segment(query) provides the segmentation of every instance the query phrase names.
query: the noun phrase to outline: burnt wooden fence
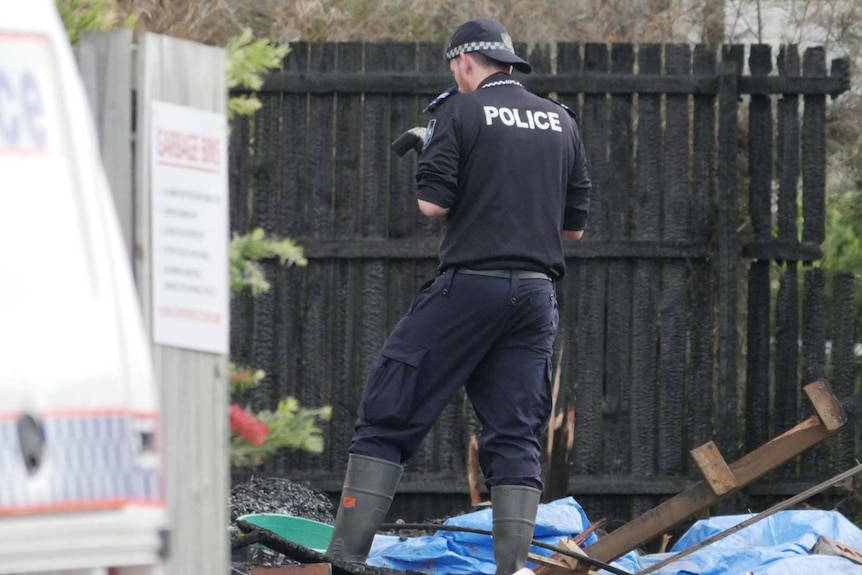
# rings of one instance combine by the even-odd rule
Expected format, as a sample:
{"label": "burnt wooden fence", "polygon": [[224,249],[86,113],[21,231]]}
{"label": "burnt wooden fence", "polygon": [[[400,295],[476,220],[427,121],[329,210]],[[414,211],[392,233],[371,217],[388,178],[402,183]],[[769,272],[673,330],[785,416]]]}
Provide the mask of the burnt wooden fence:
{"label": "burnt wooden fence", "polygon": [[[848,67],[843,59],[827,64],[823,48],[750,46],[560,44],[516,47],[532,61],[535,74],[518,77],[534,93],[551,94],[578,111],[594,186],[590,231],[583,241],[565,244],[570,275],[558,285],[562,316],[558,345],[561,356],[561,407],[575,406],[576,432],[568,466],[567,488],[593,516],[626,519],[681,489],[698,475],[687,451],[713,438],[728,462],[795,424],[808,409],[800,387],[818,377],[827,376],[839,397],[852,393],[854,377],[854,282],[851,274],[828,278],[816,265],[824,235],[826,101],[849,88]],[[255,408],[273,407],[282,396],[293,395],[307,406],[332,405],[323,455],[281,453],[255,472],[309,481],[315,489],[338,494],[355,414],[367,372],[379,348],[423,281],[436,273],[437,226],[418,214],[414,191],[415,157],[395,157],[389,143],[406,129],[428,122],[420,110],[451,81],[441,46],[420,44],[298,43],[259,93],[263,106],[253,119],[234,122],[231,144],[231,228],[239,233],[256,227],[300,241],[310,262],[306,268],[282,269],[273,261],[267,267],[274,289],[260,297],[236,296],[233,302],[232,354],[235,361],[266,370],[268,379],[246,398]],[[391,515],[418,520],[463,511],[468,504],[467,447],[475,422],[464,397],[448,408],[405,474]],[[853,461],[857,451],[853,433],[846,432],[808,455],[800,466],[787,466],[745,491],[751,496],[792,494]],[[832,310],[826,310],[827,290],[832,289]]]}

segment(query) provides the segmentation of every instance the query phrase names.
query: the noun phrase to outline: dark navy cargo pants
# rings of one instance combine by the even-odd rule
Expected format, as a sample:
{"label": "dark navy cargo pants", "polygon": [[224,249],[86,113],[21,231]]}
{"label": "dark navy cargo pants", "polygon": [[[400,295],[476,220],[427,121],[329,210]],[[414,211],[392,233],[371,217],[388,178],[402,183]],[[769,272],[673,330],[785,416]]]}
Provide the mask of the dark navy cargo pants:
{"label": "dark navy cargo pants", "polygon": [[443,410],[463,386],[484,429],[479,444],[479,462],[488,487],[499,485],[526,485],[541,488],[540,441],[549,421],[551,404],[550,380],[552,351],[559,320],[554,284],[546,279],[505,278],[455,273],[449,270],[423,286],[385,344],[372,367],[359,410],[350,452],[404,464],[412,457]]}

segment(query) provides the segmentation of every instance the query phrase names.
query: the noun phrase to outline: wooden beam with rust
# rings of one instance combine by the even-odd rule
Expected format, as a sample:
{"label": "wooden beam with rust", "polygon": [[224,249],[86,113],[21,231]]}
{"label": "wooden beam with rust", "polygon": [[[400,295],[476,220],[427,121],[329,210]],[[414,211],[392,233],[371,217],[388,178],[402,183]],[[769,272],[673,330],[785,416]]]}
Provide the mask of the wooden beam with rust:
{"label": "wooden beam with rust", "polygon": [[[740,458],[729,466],[738,485],[722,495],[716,495],[707,481],[703,480],[690,486],[677,495],[644,513],[585,549],[588,555],[603,562],[610,562],[664,533],[694,514],[715,504],[832,435],[840,428],[828,429],[819,416],[812,416],[786,432]],[[827,382],[820,380],[805,387],[807,394],[811,386],[817,387],[820,395],[829,391]]]}

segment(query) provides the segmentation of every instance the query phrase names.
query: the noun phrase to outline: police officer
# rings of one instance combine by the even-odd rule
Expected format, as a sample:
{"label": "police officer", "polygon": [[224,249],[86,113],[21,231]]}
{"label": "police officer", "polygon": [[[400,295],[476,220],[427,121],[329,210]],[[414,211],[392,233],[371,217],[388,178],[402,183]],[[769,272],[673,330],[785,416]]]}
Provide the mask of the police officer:
{"label": "police officer", "polygon": [[427,127],[416,176],[419,208],[425,216],[446,218],[439,254],[441,274],[421,288],[373,364],[360,406],[333,536],[327,552],[330,558],[350,562],[365,562],[374,534],[387,513],[404,465],[416,452],[430,428],[463,386],[483,427],[479,448],[479,463],[491,494],[496,575],[510,575],[525,566],[541,492],[540,442],[550,416],[551,353],[559,322],[554,283],[566,273],[562,239],[579,239],[585,229],[589,208],[590,186],[583,145],[573,113],[556,102],[533,95],[511,76],[512,68],[530,74],[530,64],[516,55],[504,26],[491,18],[465,22],[453,35],[446,53],[458,90],[440,103]]}

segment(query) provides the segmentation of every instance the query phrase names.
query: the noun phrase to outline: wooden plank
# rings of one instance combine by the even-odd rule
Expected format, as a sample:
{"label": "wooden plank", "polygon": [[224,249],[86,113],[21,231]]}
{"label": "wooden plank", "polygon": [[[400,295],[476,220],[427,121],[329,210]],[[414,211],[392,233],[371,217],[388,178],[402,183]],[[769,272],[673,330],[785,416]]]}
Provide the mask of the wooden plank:
{"label": "wooden plank", "polygon": [[770,261],[758,261],[751,263],[748,273],[748,294],[747,298],[748,320],[746,386],[746,410],[744,448],[750,449],[765,442],[769,436],[770,386],[770,376],[771,334],[770,325],[771,308]]}
{"label": "wooden plank", "polygon": [[[855,354],[856,340],[854,336],[856,312],[856,279],[852,272],[843,272],[835,275],[833,279],[831,321],[831,370],[830,381],[836,395],[840,398],[848,397],[853,393],[855,385]],[[857,457],[856,452],[855,439],[859,424],[853,419],[853,429],[836,437],[832,444],[832,460],[835,471],[853,464]]]}
{"label": "wooden plank", "polygon": [[[281,237],[295,238],[313,233],[308,229],[312,222],[306,216],[306,205],[312,203],[308,166],[311,161],[307,135],[314,129],[309,118],[309,97],[304,94],[278,94],[279,98],[270,102],[263,99],[264,107],[255,116],[255,127],[264,130],[260,144],[260,155],[256,155],[257,166],[272,173],[255,190],[255,200],[258,204],[257,222],[269,233]],[[275,409],[282,398],[296,393],[297,383],[302,381],[303,356],[300,352],[305,333],[302,320],[306,278],[309,273],[308,268],[287,269],[275,262],[266,268],[267,277],[274,278],[275,288],[270,292],[255,298],[256,311],[255,324],[255,354],[273,362],[266,368],[268,377],[255,391],[257,409]],[[307,72],[311,55],[311,44],[295,41],[281,64],[284,71],[300,73]],[[294,451],[284,450],[266,462],[275,469],[307,468],[308,456]],[[265,126],[269,122],[275,122],[274,126]]]}
{"label": "wooden plank", "polygon": [[[755,240],[764,241],[772,237],[772,220],[771,207],[773,142],[772,125],[772,100],[766,95],[752,95],[749,105],[749,197],[748,206]],[[771,46],[763,44],[750,46],[749,67],[753,76],[761,77],[768,76],[772,70]]]}
{"label": "wooden plank", "polygon": [[[357,288],[360,281],[361,263],[350,259],[340,259],[336,264],[331,305],[331,331],[333,371],[333,381],[329,384],[332,421],[354,422],[365,383],[364,375],[370,366],[359,364],[358,351],[362,338]],[[359,185],[362,113],[362,96],[358,94],[339,94],[335,111],[335,156],[332,166],[335,176],[335,224],[334,235],[340,243],[351,244],[358,238],[360,228],[361,200]],[[353,433],[353,425],[329,425],[329,435],[326,449],[330,454],[329,468],[343,477],[347,461],[346,455]],[[351,73],[362,69],[362,47],[360,43],[347,42],[338,44],[337,67],[339,71]],[[307,255],[314,251],[304,241]]]}
{"label": "wooden plank", "polygon": [[[153,345],[153,358],[157,380],[160,384],[164,458],[167,463],[165,481],[171,524],[167,573],[227,573],[229,551],[223,525],[228,514],[229,472],[227,444],[229,432],[226,414],[228,406],[228,356]],[[151,135],[151,102],[157,100],[223,113],[227,110],[227,95],[225,54],[222,49],[151,34],[143,34],[139,40],[136,83],[138,96],[136,150],[137,200],[135,205],[136,227],[136,266],[144,316],[152,326],[151,255],[151,217],[149,196]]]}
{"label": "wooden plank", "polygon": [[[700,76],[648,74],[609,76],[592,70],[575,74],[533,74],[521,78],[526,88],[540,94],[559,92],[594,94],[675,94],[716,95],[719,89],[719,80],[714,76]],[[450,73],[418,74],[412,73],[392,74],[378,73],[352,74],[338,73],[322,75],[308,75],[285,73],[275,73],[267,76],[261,91],[285,93],[412,94],[419,92],[432,92],[452,79]],[[824,77],[826,78],[740,77],[739,92],[745,94],[799,94],[834,97],[848,90],[850,85],[849,76]],[[234,90],[239,94],[245,90]]]}
{"label": "wooden plank", "polygon": [[[624,330],[624,334],[631,337],[631,358],[608,356],[608,363],[626,361],[625,370],[620,374],[626,377],[618,386],[625,389],[626,381],[630,381],[630,398],[626,415],[631,428],[620,438],[622,445],[629,444],[630,472],[647,477],[656,474],[658,413],[657,390],[659,386],[656,347],[658,330],[659,263],[649,260],[634,261],[632,282],[620,286],[614,274],[608,285],[637,294],[628,306],[618,310],[627,317],[618,319],[618,323],[631,322],[631,328]],[[662,96],[638,94],[637,163],[636,189],[633,195],[631,237],[641,241],[658,241],[661,233],[662,193]],[[644,74],[656,74],[661,72],[662,47],[658,44],[641,44],[638,51],[638,71]],[[656,500],[650,498],[636,498],[631,501],[631,515],[635,516],[654,505]],[[630,187],[635,185],[631,180],[620,184]],[[612,161],[613,165],[621,167],[622,160]],[[631,155],[624,160],[630,164],[633,160]],[[616,329],[609,322],[608,331]],[[619,442],[612,445],[619,452]]]}
{"label": "wooden plank", "polygon": [[[801,332],[802,345],[800,351],[801,359],[799,367],[803,382],[817,380],[826,377],[826,283],[825,272],[821,267],[806,270],[803,278],[802,313],[802,326]],[[802,458],[802,473],[810,477],[818,476],[821,465],[828,468],[831,464],[827,445],[818,445]],[[798,413],[811,413],[807,410],[802,411],[800,406]]]}
{"label": "wooden plank", "polygon": [[[790,242],[798,242],[797,226],[798,218],[798,187],[800,150],[799,105],[799,97],[794,95],[785,95],[778,103],[778,146],[777,154],[779,174],[779,189],[777,205],[777,216],[778,238]],[[790,44],[781,47],[778,57],[778,70],[780,75],[792,78],[800,75],[800,64],[798,46]]]}
{"label": "wooden plank", "polygon": [[[688,322],[691,315],[688,298],[688,269],[684,261],[667,260],[661,263],[659,290],[658,408],[657,473],[662,474],[680,474],[684,471],[685,381]],[[685,95],[667,95],[666,100],[666,127],[663,151],[663,190],[661,228],[661,240],[678,241],[688,238],[691,220],[689,171],[690,155],[690,108],[689,97]],[[691,51],[688,45],[670,44],[665,47],[665,74],[691,74]]]}
{"label": "wooden plank", "polygon": [[[717,292],[717,275],[713,262],[704,260],[692,260],[689,265],[691,271],[689,283],[690,303],[693,319],[690,335],[690,353],[688,362],[686,392],[688,416],[686,434],[689,446],[699,445],[712,437],[715,406],[713,396],[715,372],[714,365],[714,336],[715,326],[714,299]],[[688,235],[701,241],[710,241],[715,224],[715,214],[712,207],[716,202],[716,167],[714,159],[716,148],[716,109],[714,96],[700,95],[694,97],[692,160],[692,196],[690,225]],[[693,56],[693,74],[714,74],[716,67],[715,50],[712,46],[696,45]]]}
{"label": "wooden plank", "polygon": [[604,562],[610,562],[671,529],[698,511],[709,507],[722,500],[818,443],[834,434],[823,425],[815,415],[731,464],[730,468],[737,481],[737,487],[722,495],[715,495],[706,481],[701,481],[689,487],[676,496],[651,509],[585,549],[587,555]]}
{"label": "wooden plank", "polygon": [[[610,154],[609,161],[613,168],[608,175],[609,184],[604,193],[609,202],[607,215],[608,231],[612,237],[619,238],[627,237],[632,226],[634,171],[632,163],[633,153],[633,96],[629,94],[615,94],[611,96],[610,111]],[[611,76],[631,74],[634,68],[634,46],[630,44],[612,44],[611,55]]]}
{"label": "wooden plank", "polygon": [[[583,101],[583,112],[581,120],[581,133],[584,141],[588,166],[590,170],[592,185],[590,212],[590,226],[589,237],[606,239],[610,235],[609,228],[606,189],[609,184],[610,172],[607,153],[608,141],[607,118],[608,114],[605,94],[585,94]],[[584,49],[584,70],[599,74],[608,74],[610,61],[608,47],[602,43],[587,43]]]}
{"label": "wooden plank", "polygon": [[[802,340],[800,370],[802,381],[809,382],[826,376],[826,288],[825,273],[822,268],[812,268],[805,271],[803,281],[801,339]],[[826,160],[825,137],[825,124],[819,124],[819,129],[809,124],[808,130],[820,129],[820,140],[811,143],[811,148],[805,140],[810,134],[803,125],[803,236],[809,240],[823,241],[825,234],[825,168]],[[803,458],[802,466],[809,474],[813,473],[820,462],[829,462],[828,452],[825,446],[819,446]],[[805,74],[815,74],[819,71],[818,58],[807,58]],[[811,111],[815,118],[825,119],[819,116],[817,105],[810,111],[806,100],[806,118]],[[818,141],[822,143],[822,147],[815,145]],[[806,55],[818,53],[806,51]]]}
{"label": "wooden plank", "polygon": [[738,102],[737,75],[741,69],[736,61],[728,61],[726,54],[719,71],[720,76],[718,156],[719,167],[718,178],[718,199],[720,207],[718,211],[719,318],[718,331],[718,390],[716,431],[717,442],[721,449],[730,456],[735,455],[738,443],[737,439],[738,395],[737,389],[738,375],[738,332],[737,318],[739,249],[737,184],[738,174],[737,118],[739,109]]}
{"label": "wooden plank", "polygon": [[[258,219],[271,233],[294,238],[304,235],[308,223],[305,216],[310,193],[308,176],[309,150],[307,145],[309,132],[315,129],[309,122],[309,95],[302,93],[279,93],[278,108],[265,118],[261,118],[261,109],[256,115],[256,131],[258,126],[275,136],[277,140],[270,140],[271,144],[277,146],[279,154],[275,154],[266,149],[267,155],[258,162],[261,170],[272,170],[267,183],[279,182],[278,187],[266,189],[266,207],[270,213],[259,213]],[[283,70],[293,73],[307,73],[311,51],[311,44],[306,42],[290,43],[290,50],[282,62]],[[276,121],[277,125],[269,127],[260,124],[267,121]],[[255,201],[261,201],[265,199],[255,197]],[[263,99],[265,108],[268,102]]]}
{"label": "wooden plank", "polygon": [[[358,320],[358,311],[355,301],[355,291],[359,281],[360,267],[354,262],[340,260],[337,264],[333,291],[331,320],[332,329],[331,336],[333,348],[332,360],[334,381],[330,385],[329,403],[332,408],[332,421],[355,421],[362,391],[366,382],[362,377],[366,366],[360,366],[357,361],[361,325]],[[346,469],[347,458],[346,453],[353,435],[353,425],[328,425],[329,435],[326,445],[331,454],[330,469],[343,473]]]}
{"label": "wooden plank", "polygon": [[815,380],[826,376],[826,359],[825,355],[826,343],[826,284],[825,273],[822,268],[812,268],[805,271],[803,286],[804,291],[803,298],[804,305],[802,312],[802,347],[801,378],[803,382]]}
{"label": "wooden plank", "polygon": [[233,119],[230,126],[229,157],[230,215],[230,229],[232,233],[242,234],[249,230],[251,216],[250,203],[250,192],[252,164],[251,149],[251,122],[249,118],[240,116]]}
{"label": "wooden plank", "polygon": [[[309,94],[308,99],[308,127],[305,137],[306,156],[304,166],[285,166],[284,170],[297,169],[304,169],[306,174],[305,185],[308,189],[299,192],[306,197],[302,207],[302,216],[306,233],[316,238],[330,238],[334,236],[335,218],[334,210],[335,196],[335,186],[332,166],[335,126],[335,112],[336,100],[333,94]],[[309,50],[308,69],[318,74],[332,74],[336,60],[337,43],[312,43]],[[289,122],[291,118],[284,118]]]}
{"label": "wooden plank", "polygon": [[[574,470],[578,473],[599,473],[601,469],[603,439],[601,425],[601,410],[605,372],[605,345],[606,329],[605,320],[607,269],[605,262],[598,261],[579,264],[580,288],[577,295],[577,324],[574,344],[576,357],[580,358],[575,369],[576,401],[576,436],[574,446]],[[589,237],[606,238],[608,234],[606,199],[603,194],[607,186],[609,165],[607,155],[607,121],[605,96],[586,95],[584,99],[581,127],[592,183],[592,193]],[[606,44],[586,44],[584,55],[584,70],[607,73],[609,66],[609,56]],[[582,239],[577,248],[584,245]]]}
{"label": "wooden plank", "polygon": [[[715,221],[715,214],[712,206],[716,199],[716,184],[717,168],[715,160],[716,142],[716,97],[712,95],[697,95],[693,97],[694,118],[693,116],[692,169],[693,195],[692,200],[689,236],[704,241],[709,241],[712,237],[712,231]],[[697,45],[694,50],[693,59],[693,74],[714,74],[716,70],[716,56],[714,47],[703,45]]]}
{"label": "wooden plank", "polygon": [[[819,244],[823,242],[825,235],[826,146],[826,97],[822,95],[807,95],[804,99],[804,112],[802,130],[802,163],[803,185],[802,189],[803,211],[803,240]],[[826,75],[825,51],[824,47],[813,47],[805,50],[803,58],[803,75],[807,78],[825,79]]]}
{"label": "wooden plank", "polygon": [[725,461],[718,449],[712,441],[710,441],[694,449],[690,452],[696,464],[715,495],[720,496],[725,494],[737,487],[737,483],[733,473]]}
{"label": "wooden plank", "polygon": [[763,242],[752,242],[745,245],[742,249],[743,257],[759,260],[783,262],[812,262],[823,258],[823,252],[819,245],[812,244],[808,242],[800,242],[795,239],[773,239]]}
{"label": "wooden plank", "polygon": [[557,75],[573,74],[577,74],[582,71],[583,63],[583,58],[581,52],[581,44],[576,42],[557,42]]}
{"label": "wooden plank", "polygon": [[[342,238],[332,240],[318,239],[307,236],[293,237],[304,248],[305,256],[309,259],[432,259],[438,259],[439,238],[431,237],[423,231],[413,236],[401,239],[367,238],[357,238],[353,240]],[[577,242],[564,242],[564,252],[567,259],[676,259],[683,260],[708,258],[712,253],[711,245],[704,243],[678,242],[651,240],[622,239],[618,240],[595,238],[591,236]]]}
{"label": "wooden plank", "polygon": [[[286,184],[280,168],[280,163],[287,152],[284,146],[281,128],[282,96],[273,94],[261,94],[261,107],[254,116],[254,142],[253,146],[254,166],[253,176],[254,184],[252,195],[253,228],[261,228],[270,234],[278,232],[280,222],[278,216],[281,190]],[[280,277],[277,261],[264,262],[266,277],[275,282],[274,290],[251,297],[252,315],[247,320],[250,324],[250,350],[246,360],[252,366],[269,374],[265,385],[259,385],[250,392],[251,405],[256,409],[274,408],[278,400],[278,382],[280,378],[290,377],[292,373],[290,361],[282,364],[277,356],[279,352],[277,321],[279,307],[277,302],[280,291],[284,289],[284,282],[274,280]]]}
{"label": "wooden plank", "polygon": [[[632,324],[632,315],[636,310],[633,304],[632,285],[634,278],[634,267],[630,261],[616,260],[609,262],[607,270],[609,280],[607,284],[604,406],[605,415],[602,424],[604,438],[603,453],[603,473],[628,473],[638,451],[636,443],[642,436],[654,441],[654,435],[647,426],[639,435],[631,431],[638,426],[634,418],[644,413],[651,414],[652,410],[631,409],[631,405],[639,405],[634,383],[641,374],[637,372],[637,365],[632,363],[638,324]],[[605,191],[607,199],[608,233],[613,239],[622,240],[631,237],[635,198],[633,110],[632,95],[613,95],[610,102],[609,161],[608,186]],[[630,74],[634,71],[635,56],[633,44],[613,44],[611,51],[611,75]],[[648,379],[655,373],[642,375]]]}
{"label": "wooden plank", "polygon": [[[295,378],[287,378],[279,384],[280,394],[296,397],[301,405],[313,408],[328,404],[331,397],[334,374],[331,346],[333,341],[330,321],[336,261],[311,261],[306,269],[289,271],[302,277],[301,289],[293,294],[293,299],[299,299],[298,305],[301,334],[298,347],[291,350],[299,353],[299,372]],[[332,160],[334,147],[336,97],[331,94],[312,94],[308,96],[305,140],[305,187],[298,192],[303,198],[303,233],[315,238],[332,239],[335,232],[335,182]],[[317,73],[326,74],[334,72],[337,53],[337,43],[322,42],[309,44],[307,67]],[[331,454],[313,454],[305,452],[293,454],[292,463],[310,469],[320,469],[323,465],[323,459]],[[289,170],[292,166],[286,165],[284,169]]]}
{"label": "wooden plank", "polygon": [[[360,180],[362,204],[360,224],[360,232],[363,237],[372,237],[385,238],[387,231],[387,192],[389,188],[390,161],[393,161],[390,144],[394,138],[391,132],[390,117],[390,98],[388,94],[366,94],[363,102],[362,144],[360,156]],[[393,54],[388,45],[367,43],[363,46],[365,55],[364,62],[365,72],[391,71]]]}
{"label": "wooden plank", "polygon": [[[661,228],[661,237],[666,240],[679,241],[687,239],[691,221],[691,212],[689,203],[690,193],[688,178],[690,157],[689,152],[690,105],[688,95],[671,95],[666,96],[666,131],[662,151],[664,191],[662,199]],[[666,75],[691,74],[691,54],[690,46],[682,44],[670,44],[665,47],[664,67]]]}
{"label": "wooden plank", "polygon": [[575,355],[579,358],[575,370],[575,419],[576,423],[573,462],[574,472],[589,474],[600,473],[602,469],[602,435],[601,422],[602,384],[604,380],[605,315],[606,291],[606,268],[603,264],[590,262],[581,266],[579,271],[578,314],[575,343]]}
{"label": "wooden plank", "polygon": [[775,385],[773,414],[771,432],[785,428],[797,419],[798,393],[799,393],[798,360],[799,315],[797,267],[796,263],[787,263],[781,278],[775,305],[775,315],[776,344],[774,367],[774,377]]}
{"label": "wooden plank", "polygon": [[[357,236],[359,229],[358,217],[361,212],[360,190],[357,185],[360,175],[360,160],[362,113],[361,107],[362,99],[361,95],[345,95],[339,94],[335,111],[335,140],[334,145],[335,155],[332,164],[335,174],[335,237],[349,242]],[[338,44],[337,55],[338,71],[347,71],[362,70],[362,44],[347,42]]]}
{"label": "wooden plank", "polygon": [[[533,45],[527,58],[533,68],[531,74],[527,76],[519,75],[518,80],[524,82],[528,82],[535,75],[549,76],[553,73],[553,67],[551,55],[552,51],[551,45],[547,43],[538,43]],[[545,97],[549,96],[548,86],[535,85],[527,88],[529,90],[540,96]]]}
{"label": "wooden plank", "polygon": [[[770,260],[759,260],[751,263],[748,274],[748,319],[746,389],[746,431],[744,441],[745,448],[750,449],[765,442],[769,436],[769,403],[770,316]],[[773,162],[772,101],[768,96],[752,95],[749,107],[749,209],[755,240],[765,242],[772,238],[772,188]],[[771,46],[762,44],[750,46],[749,66],[752,75],[759,77],[768,76],[772,69]]]}
{"label": "wooden plank", "polygon": [[129,262],[133,261],[134,231],[133,160],[132,131],[132,102],[133,86],[132,32],[128,30],[83,34],[76,52],[81,76],[91,107],[98,137],[104,168],[111,190],[125,246]]}
{"label": "wooden plank", "polygon": [[833,431],[837,430],[842,427],[847,423],[848,419],[841,404],[833,394],[830,386],[825,379],[821,379],[805,386],[804,390],[813,405],[818,416],[826,429]]}

